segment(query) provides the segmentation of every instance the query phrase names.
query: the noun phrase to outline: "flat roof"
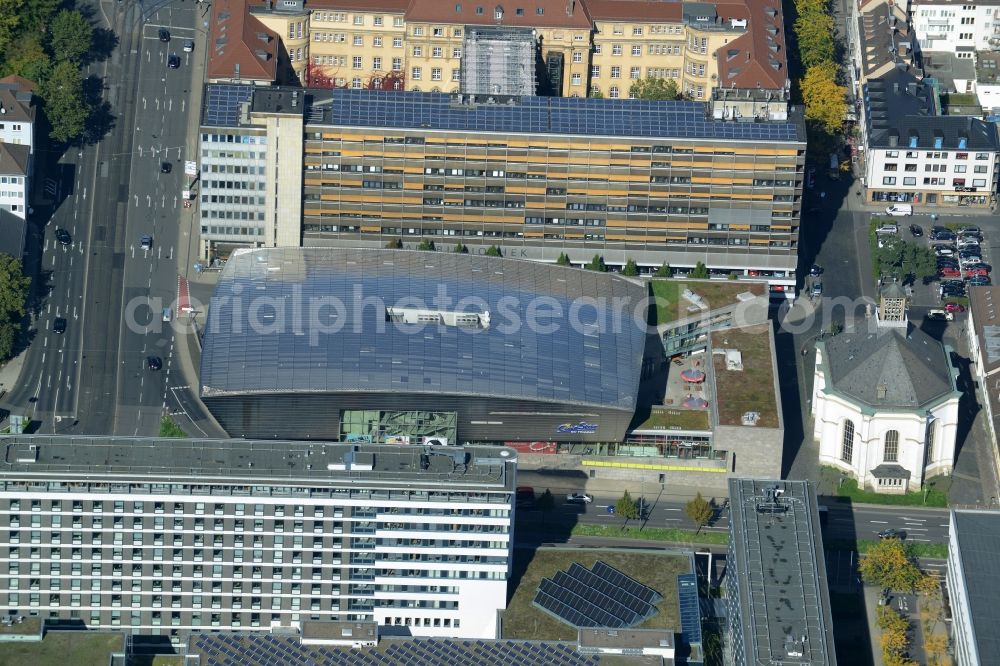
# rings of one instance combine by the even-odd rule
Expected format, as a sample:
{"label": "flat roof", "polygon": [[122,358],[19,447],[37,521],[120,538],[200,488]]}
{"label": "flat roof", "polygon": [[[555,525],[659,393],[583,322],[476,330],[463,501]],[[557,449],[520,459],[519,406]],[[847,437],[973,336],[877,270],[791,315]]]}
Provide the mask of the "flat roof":
{"label": "flat roof", "polygon": [[200,375],[202,397],[272,394],[400,393],[488,397],[631,410],[635,409],[646,337],[645,284],[616,275],[529,261],[447,252],[337,248],[277,248],[234,253],[222,272],[209,308]]}
{"label": "flat roof", "polygon": [[662,101],[560,97],[523,97],[490,103],[462,104],[460,94],[342,89],[313,89],[306,92],[313,102],[308,117],[311,125],[342,127],[369,127],[468,132],[647,138],[652,139],[699,139],[787,143],[805,142],[805,131],[801,113],[793,110],[788,121],[762,122],[743,122],[714,120],[706,103],[686,101]]}
{"label": "flat roof", "polygon": [[1000,550],[1000,511],[952,510],[952,520],[954,527],[952,537],[956,543],[959,555],[962,579],[964,583],[977,653],[980,663],[991,662],[1000,652],[1000,627],[996,624],[997,602],[1000,597],[1000,570],[997,566],[997,554]]}
{"label": "flat roof", "polygon": [[[815,489],[810,482],[743,479],[729,479],[730,509],[730,532],[729,555],[735,561],[728,574],[735,575],[739,597],[740,613],[746,654],[743,664],[803,663],[813,666],[836,665],[830,605]],[[767,487],[776,487],[783,492],[776,501],[768,494]]]}
{"label": "flat roof", "polygon": [[655,629],[627,629],[581,628],[578,632],[578,644],[582,649],[591,648],[633,649],[652,648],[674,648],[674,631]]}
{"label": "flat roof", "polygon": [[307,485],[398,486],[403,483],[410,487],[432,486],[450,488],[493,486],[503,488],[513,487],[512,465],[518,457],[513,450],[496,447],[433,447],[277,441],[46,435],[21,435],[0,437],[3,455],[0,465],[0,480],[62,479],[67,480],[178,483],[274,484],[285,485],[291,482]]}
{"label": "flat roof", "polygon": [[302,640],[309,640],[374,641],[378,640],[378,624],[373,621],[328,621],[308,620],[303,622],[302,631]]}
{"label": "flat roof", "polygon": [[[778,428],[783,426],[775,370],[771,323],[767,323],[743,328],[731,328],[712,332],[713,371],[709,379],[714,382],[717,404],[715,408],[720,426],[743,426],[743,414],[755,411],[759,416],[755,428]],[[727,351],[739,352],[739,361],[742,367],[737,370],[735,354],[727,354]]]}
{"label": "flat roof", "polygon": [[[968,293],[970,308],[970,317],[974,332],[979,342],[983,363],[984,374],[990,373],[1000,368],[1000,286],[974,286],[969,289]],[[997,395],[997,391],[988,391],[991,397]]]}

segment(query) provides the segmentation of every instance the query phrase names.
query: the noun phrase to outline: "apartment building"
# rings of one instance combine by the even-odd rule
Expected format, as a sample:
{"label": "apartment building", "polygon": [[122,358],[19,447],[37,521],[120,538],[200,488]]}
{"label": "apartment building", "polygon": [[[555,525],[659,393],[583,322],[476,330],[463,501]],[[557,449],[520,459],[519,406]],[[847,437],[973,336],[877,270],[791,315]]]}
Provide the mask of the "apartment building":
{"label": "apartment building", "polygon": [[28,175],[30,166],[30,146],[10,143],[0,142],[0,209],[6,210],[22,219],[26,219],[28,206]]}
{"label": "apartment building", "polygon": [[[208,40],[209,54],[205,78],[209,82],[226,82],[242,84],[269,85],[277,81],[290,78],[287,73],[287,53],[283,59],[281,44],[277,34],[248,12],[247,0],[216,0],[212,5],[212,21]],[[285,67],[279,65],[283,62]]]}
{"label": "apartment building", "polygon": [[937,0],[912,0],[909,5],[909,17],[921,52],[931,51],[952,53],[961,59],[973,59],[976,51],[1000,49],[1000,1],[992,0],[970,4],[957,1]]}
{"label": "apartment building", "polygon": [[716,87],[788,89],[781,6],[779,1],[716,3],[709,2],[671,3],[648,0],[537,0],[512,5],[420,0],[317,0],[251,0],[248,11],[283,39],[292,67],[304,85],[361,88],[370,87],[435,92],[459,92],[464,43],[469,30],[488,27],[517,28],[533,31],[539,59],[545,68],[538,75],[539,93],[563,96],[599,95],[609,98],[628,97],[631,84],[643,77],[673,78],[690,99],[708,100]]}
{"label": "apartment building", "polygon": [[941,116],[934,89],[908,72],[895,70],[879,78],[870,80],[864,86],[864,98],[867,144],[864,160],[866,198],[870,203],[903,202],[932,207],[968,206],[973,207],[988,207],[995,197],[1000,156],[1000,141],[996,125],[968,116]]}
{"label": "apartment building", "polygon": [[505,607],[510,564],[516,455],[511,449],[401,446],[359,446],[314,442],[148,439],[97,437],[21,436],[3,439],[5,465],[0,476],[0,597],[10,611],[38,617],[79,620],[91,629],[121,628],[140,633],[176,636],[185,631],[299,629],[309,620],[372,622],[417,636],[497,638],[497,611]]}
{"label": "apartment building", "polygon": [[[300,226],[306,245],[380,248],[393,241],[415,248],[424,239],[442,246],[461,243],[478,254],[497,244],[507,256],[553,262],[564,252],[580,266],[599,254],[611,265],[623,266],[630,257],[648,272],[665,262],[682,271],[703,262],[717,275],[766,279],[776,291],[793,286],[798,243],[805,141],[801,112],[787,104],[753,100],[755,93],[718,98],[714,103],[589,100],[545,97],[493,99],[444,94],[337,89],[325,90],[259,89],[252,98],[238,86],[208,86],[203,117],[202,150],[213,150],[214,136],[259,135],[258,96],[286,96],[285,103],[269,102],[272,112],[305,120],[304,133],[295,134],[293,123],[276,124],[263,133],[267,147],[276,145],[278,130],[290,160],[301,154],[302,216],[278,215],[273,225]],[[203,253],[212,254],[219,241],[271,247],[274,238],[220,234],[250,226],[220,221],[210,194],[201,192]],[[275,187],[270,169],[255,177],[257,192]],[[280,186],[291,187],[293,162],[284,161]],[[291,96],[302,94],[305,109],[292,106]],[[203,180],[215,180],[202,164]]]}

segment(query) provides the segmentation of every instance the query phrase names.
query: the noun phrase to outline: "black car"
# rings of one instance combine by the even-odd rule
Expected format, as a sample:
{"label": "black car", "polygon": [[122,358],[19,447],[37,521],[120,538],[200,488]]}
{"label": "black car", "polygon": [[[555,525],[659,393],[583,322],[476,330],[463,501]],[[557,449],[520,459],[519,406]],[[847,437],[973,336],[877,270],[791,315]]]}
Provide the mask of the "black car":
{"label": "black car", "polygon": [[879,539],[905,539],[906,533],[900,530],[892,528],[882,530],[878,534]]}
{"label": "black car", "polygon": [[55,236],[58,242],[62,245],[70,245],[72,242],[69,232],[64,229],[57,228],[55,232]]}
{"label": "black car", "polygon": [[140,245],[141,249],[146,250],[151,250],[153,241],[152,237],[148,235],[143,235],[140,240]]}
{"label": "black car", "polygon": [[970,286],[991,286],[991,278],[988,276],[975,276],[968,279],[967,281]]}
{"label": "black car", "polygon": [[62,334],[66,331],[67,325],[67,319],[59,317],[54,320],[53,325],[53,332],[57,334]]}
{"label": "black car", "polygon": [[909,229],[913,237],[923,237],[923,229],[918,225],[914,224],[910,225]]}
{"label": "black car", "polygon": [[167,174],[171,173],[172,169],[172,163],[168,162],[161,162],[160,169],[160,173]]}
{"label": "black car", "polygon": [[824,270],[822,267],[816,264],[813,264],[810,269],[810,276],[819,276],[823,274]]}
{"label": "black car", "polygon": [[947,289],[941,291],[941,297],[946,298],[963,297],[967,296],[967,291],[964,289]]}
{"label": "black car", "polygon": [[158,32],[158,36],[160,41],[165,43],[169,42],[171,38],[170,34],[168,30],[161,27]]}
{"label": "black car", "polygon": [[148,356],[147,359],[147,366],[149,369],[154,371],[162,369],[162,361],[160,357],[154,356]]}
{"label": "black car", "polygon": [[930,235],[930,239],[936,241],[954,241],[956,238],[955,234],[954,234],[949,231],[945,230],[946,231],[934,232]]}
{"label": "black car", "polygon": [[180,64],[180,59],[177,54],[173,53],[168,57],[167,64],[168,68],[175,69],[179,68]]}

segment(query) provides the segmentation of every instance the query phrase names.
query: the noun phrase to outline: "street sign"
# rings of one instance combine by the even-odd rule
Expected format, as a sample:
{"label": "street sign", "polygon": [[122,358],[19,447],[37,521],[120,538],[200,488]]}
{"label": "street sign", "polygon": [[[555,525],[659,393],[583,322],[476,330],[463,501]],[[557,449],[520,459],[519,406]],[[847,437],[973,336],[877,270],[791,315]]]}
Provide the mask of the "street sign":
{"label": "street sign", "polygon": [[185,161],[185,175],[198,176],[197,167],[197,163],[194,161]]}

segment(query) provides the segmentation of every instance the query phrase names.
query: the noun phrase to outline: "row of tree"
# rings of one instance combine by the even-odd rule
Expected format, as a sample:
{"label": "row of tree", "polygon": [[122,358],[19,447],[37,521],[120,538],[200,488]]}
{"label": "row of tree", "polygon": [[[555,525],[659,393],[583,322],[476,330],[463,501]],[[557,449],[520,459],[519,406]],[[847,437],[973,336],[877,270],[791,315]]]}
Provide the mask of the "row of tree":
{"label": "row of tree", "polygon": [[11,357],[15,349],[25,311],[30,279],[22,274],[22,265],[20,260],[9,255],[0,253],[0,360],[5,360]]}
{"label": "row of tree", "polygon": [[799,57],[805,72],[800,82],[800,87],[805,109],[805,117],[814,134],[819,133],[829,138],[842,131],[847,111],[846,88],[837,83],[838,67],[835,60],[834,24],[828,0],[794,0],[797,18],[793,25],[798,45]]}
{"label": "row of tree", "polygon": [[16,74],[37,83],[37,92],[51,127],[49,137],[60,142],[70,141],[82,135],[90,112],[84,93],[82,67],[93,46],[94,32],[90,23],[80,11],[73,9],[61,9],[63,0],[0,0],[0,75]]}

